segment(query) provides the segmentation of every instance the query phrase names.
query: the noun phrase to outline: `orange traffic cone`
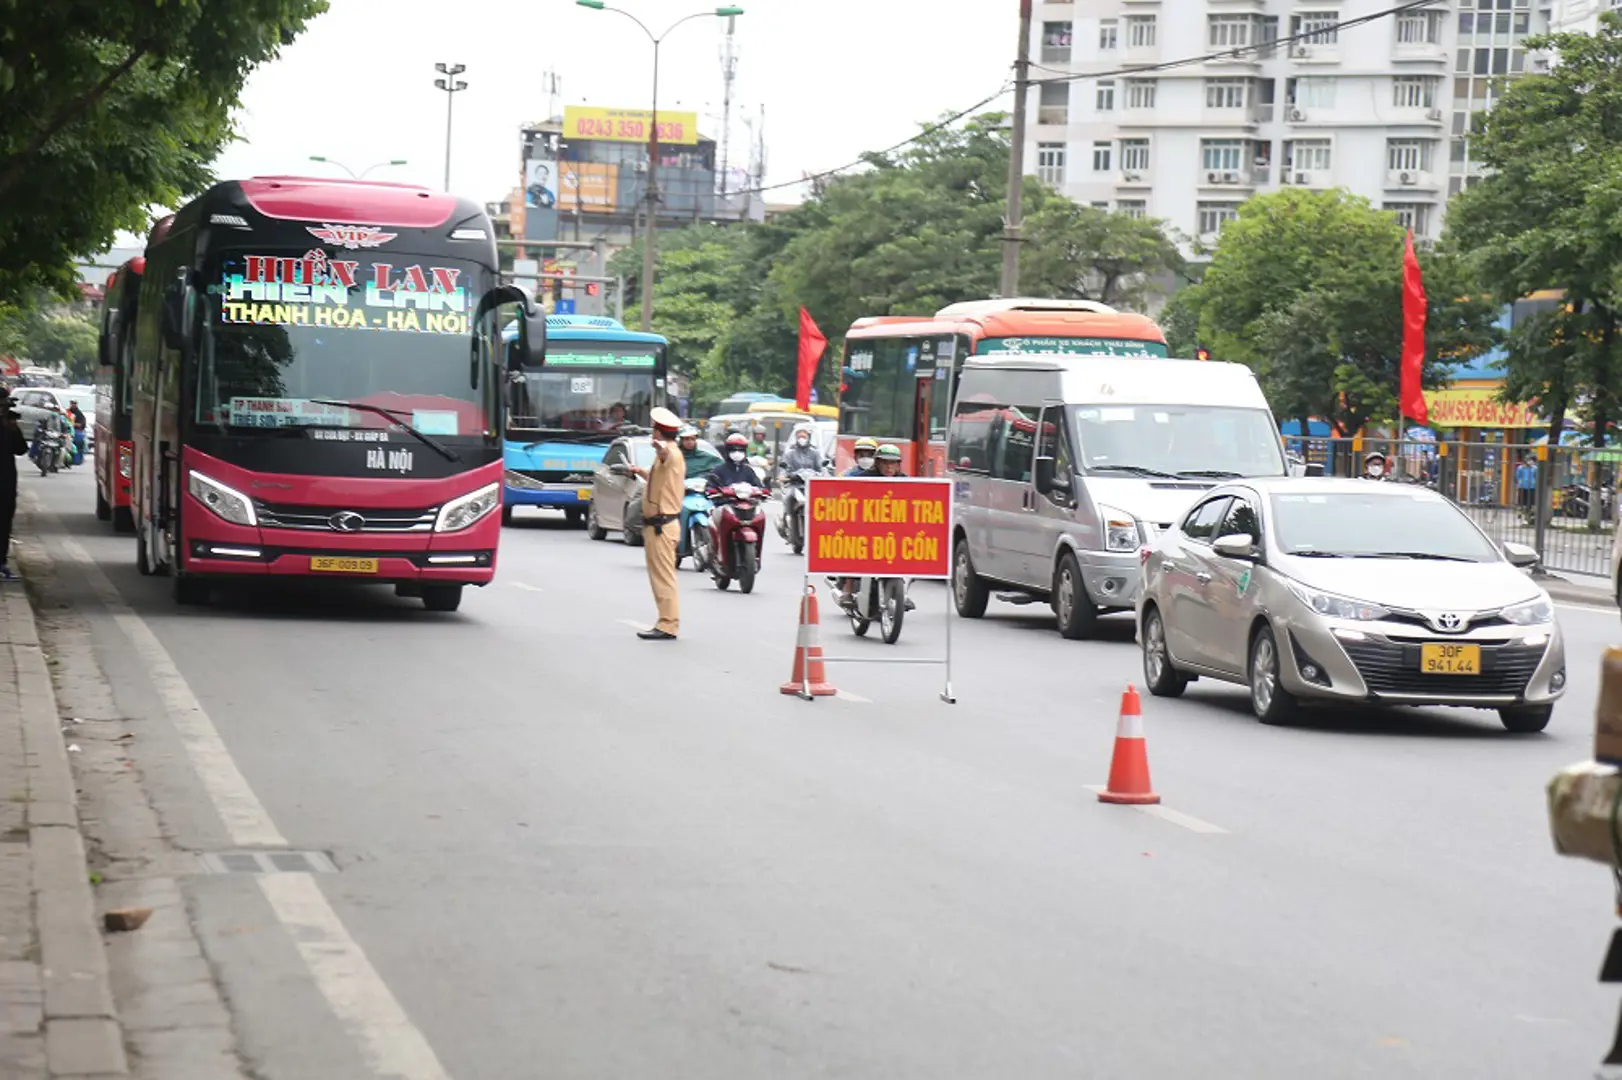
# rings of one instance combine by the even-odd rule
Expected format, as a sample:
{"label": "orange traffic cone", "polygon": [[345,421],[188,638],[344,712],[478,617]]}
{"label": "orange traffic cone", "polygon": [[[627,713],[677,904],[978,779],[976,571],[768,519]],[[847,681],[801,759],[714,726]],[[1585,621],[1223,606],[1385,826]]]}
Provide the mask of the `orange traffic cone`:
{"label": "orange traffic cone", "polygon": [[798,695],[806,698],[835,695],[838,690],[826,681],[825,668],[818,632],[819,622],[816,589],[808,584],[806,594],[802,599],[791,680],[780,686],[780,693],[787,695]]}
{"label": "orange traffic cone", "polygon": [[1161,798],[1152,791],[1139,696],[1134,686],[1129,685],[1123,695],[1108,784],[1097,796],[1101,802],[1120,804],[1158,804]]}

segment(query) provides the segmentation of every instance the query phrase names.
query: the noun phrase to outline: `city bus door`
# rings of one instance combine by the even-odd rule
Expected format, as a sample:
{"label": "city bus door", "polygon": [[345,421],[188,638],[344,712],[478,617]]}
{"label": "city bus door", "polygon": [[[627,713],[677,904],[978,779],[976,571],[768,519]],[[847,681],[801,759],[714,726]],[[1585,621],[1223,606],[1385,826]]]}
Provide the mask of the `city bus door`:
{"label": "city bus door", "polygon": [[911,455],[912,460],[904,463],[907,475],[917,477],[933,475],[929,452],[931,388],[934,382],[932,369],[927,376],[921,376],[915,379],[914,427],[912,432]]}

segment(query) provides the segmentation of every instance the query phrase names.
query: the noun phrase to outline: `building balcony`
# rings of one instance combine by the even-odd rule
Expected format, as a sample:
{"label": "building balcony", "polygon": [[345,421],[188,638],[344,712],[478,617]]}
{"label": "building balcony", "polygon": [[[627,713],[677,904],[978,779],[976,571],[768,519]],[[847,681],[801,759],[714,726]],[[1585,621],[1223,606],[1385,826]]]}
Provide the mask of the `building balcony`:
{"label": "building balcony", "polygon": [[1281,172],[1281,184],[1295,187],[1314,188],[1326,188],[1334,186],[1331,170],[1294,169],[1287,166]]}
{"label": "building balcony", "polygon": [[1070,45],[1045,45],[1041,47],[1039,57],[1042,64],[1063,64],[1068,65],[1071,59],[1072,50]]}
{"label": "building balcony", "polygon": [[1127,66],[1158,62],[1160,55],[1159,45],[1141,46],[1135,46],[1128,44],[1124,49],[1124,59]]}
{"label": "building balcony", "polygon": [[1405,170],[1401,169],[1389,169],[1386,176],[1386,189],[1428,191],[1433,192],[1439,189],[1441,182],[1440,178],[1432,172],[1420,169]]}
{"label": "building balcony", "polygon": [[1446,63],[1449,59],[1449,51],[1442,42],[1427,42],[1425,43],[1399,43],[1392,48],[1391,59],[1395,62],[1429,62]]}
{"label": "building balcony", "polygon": [[1047,105],[1037,107],[1037,123],[1041,125],[1062,126],[1067,125],[1069,121],[1068,114],[1068,107],[1064,105]]}
{"label": "building balcony", "polygon": [[1440,107],[1413,107],[1411,108],[1396,108],[1391,111],[1389,123],[1393,126],[1439,126],[1446,122],[1446,112]]}
{"label": "building balcony", "polygon": [[1260,124],[1271,123],[1274,119],[1277,109],[1274,104],[1260,104],[1251,106],[1249,111],[1251,124]]}
{"label": "building balcony", "polygon": [[[1205,60],[1204,64],[1205,68],[1226,71],[1259,69],[1264,58],[1262,54],[1265,50],[1253,49],[1239,54],[1215,56]],[[1210,46],[1210,52],[1221,52],[1220,47]],[[1230,48],[1250,48],[1247,46],[1234,46]]]}
{"label": "building balcony", "polygon": [[1201,168],[1197,173],[1201,187],[1224,189],[1241,189],[1254,188],[1257,184],[1256,176],[1251,169],[1245,168],[1230,170],[1214,170]]}
{"label": "building balcony", "polygon": [[1124,169],[1116,178],[1116,187],[1134,188],[1138,187],[1147,188],[1152,187],[1152,177],[1148,169],[1140,170]]}
{"label": "building balcony", "polygon": [[1292,124],[1308,124],[1314,122],[1314,111],[1308,108],[1287,103],[1281,107],[1281,118],[1286,122]]}
{"label": "building balcony", "polygon": [[1341,60],[1339,43],[1309,43],[1301,42],[1288,45],[1288,57],[1294,63],[1300,65],[1337,65]]}

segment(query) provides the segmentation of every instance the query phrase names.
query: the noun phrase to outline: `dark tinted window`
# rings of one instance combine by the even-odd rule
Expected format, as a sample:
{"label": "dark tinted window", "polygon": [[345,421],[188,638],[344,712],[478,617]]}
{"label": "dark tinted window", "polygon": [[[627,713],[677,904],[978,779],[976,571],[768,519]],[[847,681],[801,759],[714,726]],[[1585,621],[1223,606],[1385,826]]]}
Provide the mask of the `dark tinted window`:
{"label": "dark tinted window", "polygon": [[1251,536],[1253,541],[1259,544],[1261,536],[1261,527],[1256,510],[1250,503],[1242,499],[1235,499],[1232,504],[1220,528],[1215,534],[1217,538],[1230,535],[1243,534]]}
{"label": "dark tinted window", "polygon": [[1228,496],[1220,496],[1203,503],[1190,513],[1182,525],[1182,530],[1188,538],[1205,541],[1212,539],[1217,524],[1221,519],[1230,501]]}
{"label": "dark tinted window", "polygon": [[1002,408],[998,405],[986,402],[959,402],[951,424],[948,451],[948,462],[953,469],[966,472],[989,473],[994,430]]}
{"label": "dark tinted window", "polygon": [[996,478],[1024,482],[1030,481],[1037,426],[1040,408],[1012,406],[1003,410],[997,426],[999,434],[993,457],[993,474]]}

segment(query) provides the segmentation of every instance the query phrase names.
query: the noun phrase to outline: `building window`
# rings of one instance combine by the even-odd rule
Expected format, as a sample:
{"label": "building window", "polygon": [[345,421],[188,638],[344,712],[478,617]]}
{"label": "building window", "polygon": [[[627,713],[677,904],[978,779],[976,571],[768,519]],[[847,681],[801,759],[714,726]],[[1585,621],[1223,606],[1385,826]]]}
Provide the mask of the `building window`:
{"label": "building window", "polygon": [[1287,84],[1287,99],[1292,106],[1304,109],[1329,109],[1335,106],[1336,79],[1324,77],[1303,77],[1289,80]]}
{"label": "building window", "polygon": [[1094,172],[1106,173],[1111,171],[1112,165],[1112,141],[1097,141],[1092,144],[1092,168]]}
{"label": "building window", "polygon": [[1332,166],[1332,143],[1329,139],[1296,140],[1289,144],[1286,154],[1286,168],[1293,171],[1304,172],[1328,172]]}
{"label": "building window", "polygon": [[1230,49],[1250,45],[1253,20],[1249,15],[1214,15],[1208,17],[1208,46],[1218,49]]}
{"label": "building window", "polygon": [[1329,11],[1305,11],[1291,17],[1291,36],[1297,38],[1297,44],[1306,45],[1329,45],[1338,43],[1338,13]]}
{"label": "building window", "polygon": [[1424,236],[1428,234],[1431,205],[1422,203],[1388,203],[1383,204],[1383,209],[1394,214],[1399,225],[1406,230],[1410,230],[1417,236]]}
{"label": "building window", "polygon": [[1038,124],[1062,125],[1068,122],[1069,83],[1042,83],[1040,89]]}
{"label": "building window", "polygon": [[1201,140],[1201,168],[1207,171],[1228,172],[1239,172],[1243,166],[1244,156],[1244,144],[1242,140]]}
{"label": "building window", "polygon": [[1230,202],[1198,202],[1197,207],[1198,230],[1201,236],[1214,236],[1219,232],[1223,224],[1238,217],[1238,204]]}
{"label": "building window", "polygon": [[1429,108],[1435,105],[1435,80],[1427,77],[1398,77],[1393,80],[1393,105],[1398,108]]}
{"label": "building window", "polygon": [[1154,15],[1140,16],[1127,16],[1127,44],[1129,49],[1153,48],[1156,44],[1156,20]]}
{"label": "building window", "polygon": [[1405,140],[1391,139],[1387,145],[1387,168],[1391,171],[1411,172],[1424,171],[1429,165],[1428,144],[1422,140]]}
{"label": "building window", "polygon": [[[1397,44],[1402,45],[1433,45],[1441,42],[1442,13],[1431,11],[1412,11],[1399,14],[1396,24]],[[1461,32],[1465,29],[1464,20],[1468,18],[1468,14],[1461,14],[1460,21]]]}
{"label": "building window", "polygon": [[1065,179],[1066,149],[1063,143],[1039,143],[1037,147],[1036,164],[1037,178],[1049,185],[1057,188],[1063,184]]}
{"label": "building window", "polygon": [[1068,62],[1071,56],[1072,28],[1071,22],[1047,22],[1043,23],[1041,59],[1044,63],[1061,62]]}
{"label": "building window", "polygon": [[1119,200],[1116,205],[1117,212],[1129,218],[1140,219],[1147,217],[1146,200]]}
{"label": "building window", "polygon": [[1104,211],[1109,211],[1109,204],[1107,200],[1105,201],[1093,201],[1089,204],[1091,208]]}
{"label": "building window", "polygon": [[1120,145],[1122,171],[1130,173],[1146,173],[1150,167],[1150,144],[1148,139],[1123,139]]}
{"label": "building window", "polygon": [[1249,80],[1244,78],[1208,78],[1205,82],[1205,103],[1207,108],[1216,109],[1241,109],[1245,107]]}
{"label": "building window", "polygon": [[1126,83],[1126,105],[1128,109],[1151,109],[1155,107],[1156,101],[1156,81],[1152,79],[1128,79]]}
{"label": "building window", "polygon": [[1116,50],[1118,45],[1118,24],[1116,19],[1106,19],[1100,21],[1099,44],[1100,51],[1107,52]]}
{"label": "building window", "polygon": [[1096,109],[1100,112],[1114,111],[1115,106],[1115,82],[1111,80],[1099,80],[1096,85]]}

